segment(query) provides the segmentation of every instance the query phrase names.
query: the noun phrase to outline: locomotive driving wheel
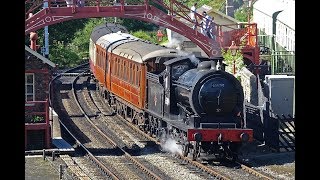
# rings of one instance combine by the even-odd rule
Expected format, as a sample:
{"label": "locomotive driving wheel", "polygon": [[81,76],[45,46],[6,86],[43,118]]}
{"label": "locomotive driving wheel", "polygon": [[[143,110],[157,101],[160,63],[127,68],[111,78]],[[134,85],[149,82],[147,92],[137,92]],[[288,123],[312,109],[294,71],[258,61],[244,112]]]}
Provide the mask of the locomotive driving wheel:
{"label": "locomotive driving wheel", "polygon": [[198,156],[199,158],[200,154],[200,147],[199,142],[195,142],[195,144],[193,146],[193,158],[191,159],[196,160],[197,158]]}
{"label": "locomotive driving wheel", "polygon": [[190,150],[189,147],[190,147],[190,143],[185,143],[187,144],[182,145],[183,152],[183,156],[186,157],[187,157],[188,154]]}

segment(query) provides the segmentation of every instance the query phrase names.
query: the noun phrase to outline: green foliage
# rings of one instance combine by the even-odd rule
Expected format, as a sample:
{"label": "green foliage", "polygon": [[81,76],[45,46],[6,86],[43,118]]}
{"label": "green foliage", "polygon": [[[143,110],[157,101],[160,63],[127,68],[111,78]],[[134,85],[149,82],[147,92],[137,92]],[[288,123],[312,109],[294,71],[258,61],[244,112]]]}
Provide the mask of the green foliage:
{"label": "green foliage", "polygon": [[55,41],[50,51],[49,57],[51,61],[55,62],[53,63],[60,65],[58,66],[64,68],[69,67],[73,67],[81,63],[82,63],[82,61],[76,53],[71,50],[71,48],[66,45],[62,42],[58,41]]}
{"label": "green foliage", "polygon": [[159,28],[157,25],[150,23],[148,23],[146,22],[133,19],[121,19],[121,24],[127,28],[129,32],[130,31],[137,31],[141,30],[146,31],[153,31]]}
{"label": "green foliage", "polygon": [[234,75],[238,78],[237,72],[238,73],[245,65],[243,59],[243,55],[241,51],[244,42],[242,42],[239,48],[240,49],[237,49],[235,54],[233,56],[231,48],[226,50],[222,48],[221,51],[221,53],[224,59],[224,63],[227,65],[225,69],[228,72],[232,74],[233,74],[233,69],[234,63],[235,61],[236,74]]}
{"label": "green foliage", "polygon": [[146,40],[151,42],[157,44],[167,41],[168,39],[164,32],[162,32],[165,36],[164,35],[161,42],[158,41],[158,37],[156,36],[157,32],[158,31],[146,31],[139,30],[139,31],[131,32],[129,33],[133,35],[134,36],[138,37],[138,38]]}
{"label": "green foliage", "polygon": [[129,33],[131,34],[132,34],[132,35],[137,37],[148,41],[153,42],[153,38],[148,33],[141,30],[138,31]]}
{"label": "green foliage", "polygon": [[[52,44],[54,40],[55,41],[62,41],[65,43],[70,43],[73,39],[75,35],[76,32],[84,28],[89,19],[75,19],[77,20],[72,20],[63,22],[49,26],[49,44]],[[43,33],[39,34],[39,36],[41,35],[43,39]]]}
{"label": "green foliage", "polygon": [[44,117],[40,116],[33,116],[32,121],[32,122],[36,122],[34,123],[39,122],[40,122],[44,121]]}
{"label": "green foliage", "polygon": [[71,51],[75,52],[81,59],[88,58],[89,54],[88,50],[89,48],[89,39],[92,31],[94,27],[98,26],[97,25],[103,24],[107,21],[105,19],[101,18],[97,18],[93,19],[90,19],[85,25],[83,29],[79,29],[74,35],[74,37],[69,45]]}
{"label": "green foliage", "polygon": [[[251,8],[246,7],[242,7],[242,8],[237,9],[234,14],[235,18],[236,19],[242,22],[248,22],[248,13],[250,9]],[[250,12],[251,14],[250,16],[252,17],[252,12],[253,14],[252,8]]]}
{"label": "green foliage", "polygon": [[29,115],[25,115],[25,122],[28,123],[35,123],[44,122],[45,118],[43,116],[33,115],[27,114]]}
{"label": "green foliage", "polygon": [[196,0],[192,0],[188,1],[182,3],[190,8],[196,1],[198,4],[198,8],[202,6],[202,5],[206,5],[210,6],[214,9],[217,10],[221,10],[225,5],[225,0],[214,0],[216,1],[208,0],[200,0],[202,1]]}

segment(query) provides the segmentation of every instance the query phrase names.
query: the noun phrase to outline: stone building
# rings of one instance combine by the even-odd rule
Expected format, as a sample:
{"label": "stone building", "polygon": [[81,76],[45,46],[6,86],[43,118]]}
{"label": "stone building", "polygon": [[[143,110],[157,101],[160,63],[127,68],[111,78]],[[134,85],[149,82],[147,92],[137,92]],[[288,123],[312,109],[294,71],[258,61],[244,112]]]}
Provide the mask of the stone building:
{"label": "stone building", "polygon": [[55,64],[27,46],[25,46],[25,149],[28,150],[42,149],[51,147],[51,124],[49,120],[49,83],[51,79],[51,74],[55,67]]}

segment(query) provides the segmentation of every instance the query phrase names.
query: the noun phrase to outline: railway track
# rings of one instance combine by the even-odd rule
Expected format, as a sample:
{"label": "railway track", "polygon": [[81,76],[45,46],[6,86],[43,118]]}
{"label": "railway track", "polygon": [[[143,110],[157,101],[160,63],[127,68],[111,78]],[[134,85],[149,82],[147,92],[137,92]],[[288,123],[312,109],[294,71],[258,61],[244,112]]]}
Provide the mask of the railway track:
{"label": "railway track", "polygon": [[[69,137],[71,137],[78,147],[76,151],[78,155],[81,148],[81,154],[85,154],[87,156],[82,156],[82,164],[79,164],[74,161],[73,157],[67,158],[69,157],[62,156],[68,166],[68,170],[74,175],[75,179],[120,179],[93,155],[95,154],[91,153],[81,142],[86,138],[78,139],[75,136],[82,137],[84,136],[79,136],[80,131],[76,131],[72,133],[69,129],[71,127],[75,127],[74,122],[84,122],[84,117],[80,110],[73,104],[75,103],[71,103],[67,99],[71,98],[69,91],[65,90],[60,91],[54,93],[55,98],[51,98],[53,94],[50,95],[50,101],[49,99],[51,105],[59,115],[59,121],[62,127],[63,127],[63,131],[67,133]],[[88,69],[87,65],[83,65],[64,72],[71,72],[75,70],[77,71],[84,71]],[[69,78],[69,81],[72,82],[71,77],[63,76],[63,73],[56,76],[52,80],[49,85],[50,85],[59,78],[65,78],[65,77]],[[86,167],[92,170],[86,172],[80,167]],[[79,76],[82,72],[78,72]],[[53,106],[52,102],[56,105]]]}
{"label": "railway track", "polygon": [[[89,156],[91,160],[98,164],[100,169],[103,168],[112,179],[125,179],[129,177],[135,177],[138,179],[167,179],[168,177],[160,177],[152,171],[148,169],[142,164],[140,163],[121,147],[117,145],[114,141],[94,124],[87,115],[82,108],[78,103],[77,98],[77,90],[76,86],[79,86],[79,84],[73,83],[72,89],[74,89],[72,98],[69,92],[68,96],[69,100],[74,100],[74,102],[65,103],[66,105],[66,112],[71,112],[74,116],[69,118],[70,122],[65,124],[64,126],[74,130],[68,131],[73,137],[81,148],[86,151]],[[123,164],[125,166],[112,166],[117,163],[113,162],[110,157],[105,156],[109,153],[102,152],[106,149],[110,149],[114,151],[117,155],[119,164]],[[75,109],[74,104],[77,104],[82,112],[83,118]],[[81,77],[81,73],[80,75],[75,77],[75,80]],[[89,107],[85,110],[89,111]],[[98,149],[98,151],[93,152],[93,151]],[[101,155],[98,158],[97,154]],[[124,167],[131,167],[132,168],[126,168]],[[111,167],[111,170],[107,169]],[[132,169],[129,172],[128,169]]]}
{"label": "railway track", "polygon": [[[206,164],[204,165],[200,162],[194,161],[188,157],[184,157],[179,154],[176,154],[175,158],[181,159],[183,165],[186,161],[199,169],[200,169],[214,176],[220,177],[222,179],[243,179],[243,177],[249,179],[273,179],[264,174],[259,172],[252,168],[240,162],[236,162],[232,164],[230,164],[226,166],[221,166]],[[91,95],[90,96],[95,105],[98,109],[98,111],[102,112],[107,110],[107,114],[104,115],[108,116],[111,114],[112,110],[104,101],[101,101],[102,98],[98,92],[96,91],[90,90]],[[148,140],[153,142],[156,144],[161,145],[161,143],[156,139],[147,135],[137,127],[125,120],[120,116],[119,115],[116,122],[114,117],[113,119],[114,125],[115,126],[119,125],[117,124],[123,124],[121,125],[122,127],[125,122],[126,125],[131,127],[131,129],[143,136],[145,136]],[[221,171],[221,174],[216,171]],[[231,174],[230,171],[234,171]],[[242,174],[246,174],[245,176]],[[93,81],[90,82],[93,83]]]}
{"label": "railway track", "polygon": [[[92,85],[91,79],[87,77],[88,73],[84,74],[75,76],[74,73],[70,73],[65,76],[57,75],[60,77],[78,79],[77,83],[73,83],[73,95],[67,91],[61,91],[61,96],[65,96],[60,103],[60,110],[69,114],[69,118],[73,118],[79,127],[87,128],[91,126],[104,137],[97,139],[98,135],[96,134],[90,138],[95,138],[97,142],[104,142],[103,144],[87,143],[82,144],[81,141],[86,143],[85,139],[79,140],[75,140],[79,147],[85,148],[86,159],[90,159],[91,164],[98,164],[99,169],[104,169],[93,173],[89,173],[93,170],[87,170],[85,174],[92,174],[86,176],[97,177],[107,179],[129,179],[146,179],[172,179],[170,176],[178,175],[176,170],[169,171],[167,167],[177,165],[176,169],[183,167],[179,172],[192,173],[189,175],[197,174],[192,179],[199,177],[205,179],[236,179],[235,176],[230,175],[230,171],[235,171],[230,169],[224,172],[215,166],[212,166],[195,161],[187,157],[183,157],[177,154],[173,157],[171,153],[156,152],[153,144],[161,145],[160,142],[152,137],[148,136],[137,127],[133,125],[119,116],[115,116],[110,107],[101,99],[99,94]],[[116,149],[120,149],[123,155],[118,156],[106,155],[104,152],[110,153],[110,151],[96,151],[92,152],[93,149],[101,149],[105,150],[111,147],[104,147],[108,135],[111,139],[115,139],[114,146],[111,151]],[[253,172],[246,175],[247,179],[271,179],[266,176],[242,164],[240,169],[245,169]],[[89,131],[81,130],[81,132],[87,134],[90,140],[89,134],[94,134],[92,127]],[[138,152],[138,156],[132,159],[124,156],[130,156],[134,152]],[[141,172],[134,174],[128,173],[136,171],[138,166]],[[85,165],[81,168],[83,172],[87,169]],[[73,102],[68,100],[74,95]],[[77,162],[85,161],[84,160],[72,160]],[[67,124],[68,128],[73,124]],[[155,173],[150,169],[156,169]],[[110,140],[108,144],[113,144]],[[136,147],[137,151],[133,151]],[[119,168],[123,166],[122,170]],[[75,103],[79,101],[79,104]],[[129,149],[130,153],[127,152]]]}

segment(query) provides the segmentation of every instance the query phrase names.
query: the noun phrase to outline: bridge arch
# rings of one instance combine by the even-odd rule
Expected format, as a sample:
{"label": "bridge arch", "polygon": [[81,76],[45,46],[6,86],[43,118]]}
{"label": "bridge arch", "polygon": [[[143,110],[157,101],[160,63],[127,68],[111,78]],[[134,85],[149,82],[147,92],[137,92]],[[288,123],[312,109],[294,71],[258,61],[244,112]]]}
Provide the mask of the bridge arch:
{"label": "bridge arch", "polygon": [[[210,57],[221,56],[220,49],[220,45],[215,41],[205,36],[199,32],[191,28],[185,24],[176,19],[174,15],[175,13],[167,14],[162,11],[154,6],[149,4],[147,0],[145,0],[143,5],[125,5],[124,0],[121,0],[120,4],[113,6],[91,6],[78,7],[73,4],[69,7],[55,7],[51,5],[53,5],[52,0],[48,0],[48,7],[42,9],[27,19],[26,18],[25,31],[25,35],[47,26],[74,19],[86,18],[109,17],[118,17],[134,19],[152,23],[172,30],[188,38],[200,47]],[[166,5],[159,0],[152,1],[166,9],[167,9]],[[180,8],[184,5],[179,4]]]}
{"label": "bridge arch", "polygon": [[[76,6],[77,0],[40,0],[34,1],[30,0],[26,0],[25,3],[32,3],[29,9],[26,10],[25,35],[50,25],[75,19],[86,18],[109,17],[117,17],[134,19],[152,23],[172,30],[172,31],[176,32],[189,39],[197,45],[210,57],[214,57],[221,56],[221,49],[227,42],[223,40],[221,26],[217,25],[218,32],[216,35],[216,40],[211,39],[208,37],[186,25],[186,23],[193,23],[189,15],[190,9],[176,0],[169,0],[169,3],[165,3],[161,0],[141,0],[140,4],[127,4],[124,0],[120,0],[120,2],[114,5],[109,3],[104,0],[86,0],[86,5],[79,7]],[[62,6],[57,7],[53,2],[65,2]],[[199,20],[203,18],[200,14],[196,14]],[[169,12],[168,14],[158,8],[159,7]],[[43,8],[43,3],[48,3],[47,7]],[[65,1],[70,2],[67,8]],[[30,18],[28,13],[32,13],[35,12]]]}

